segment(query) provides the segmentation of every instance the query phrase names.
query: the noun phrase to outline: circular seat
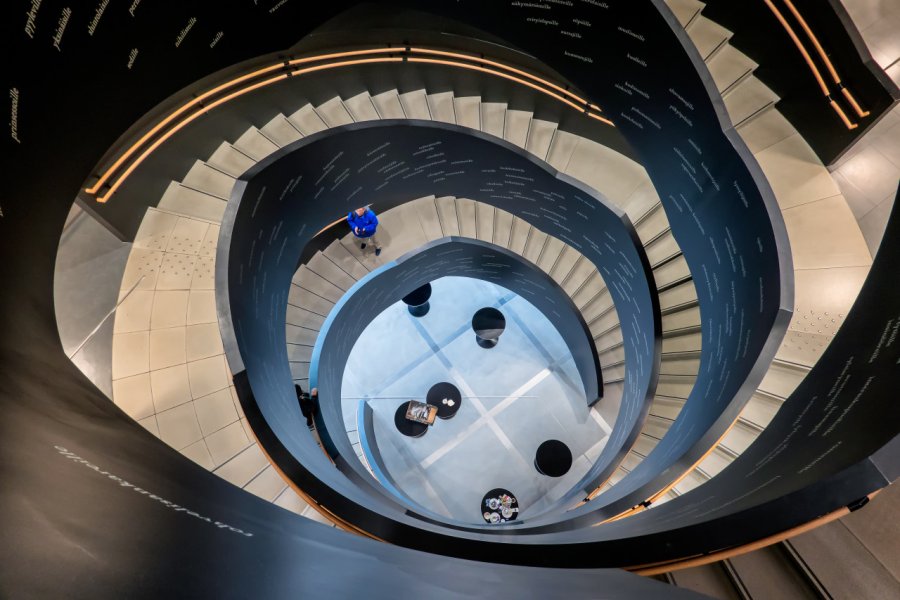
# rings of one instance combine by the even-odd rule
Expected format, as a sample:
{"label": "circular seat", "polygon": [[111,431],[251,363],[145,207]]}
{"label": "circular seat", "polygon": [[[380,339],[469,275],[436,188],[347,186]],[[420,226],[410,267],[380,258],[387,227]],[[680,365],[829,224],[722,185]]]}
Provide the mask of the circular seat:
{"label": "circular seat", "polygon": [[437,417],[443,419],[449,419],[455,416],[461,405],[461,394],[457,387],[450,383],[446,382],[441,382],[432,386],[427,393],[426,398],[426,403],[437,407]]}
{"label": "circular seat", "polygon": [[567,445],[558,440],[547,440],[540,445],[537,450],[534,462],[535,467],[539,473],[551,477],[560,477],[566,474],[570,469],[573,461],[572,454]]}
{"label": "circular seat", "polygon": [[405,417],[409,403],[408,401],[401,404],[395,413],[394,419],[396,428],[404,435],[411,437],[421,437],[428,431],[428,425],[410,420]]}
{"label": "circular seat", "polygon": [[426,315],[430,308],[429,301],[432,291],[431,283],[426,283],[403,297],[402,300],[407,306],[409,313],[416,317],[421,317]]}
{"label": "circular seat", "polygon": [[503,313],[497,309],[492,307],[487,307],[477,310],[472,319],[472,327],[476,335],[476,341],[481,348],[490,349],[497,345],[500,336],[505,329],[506,322]]}

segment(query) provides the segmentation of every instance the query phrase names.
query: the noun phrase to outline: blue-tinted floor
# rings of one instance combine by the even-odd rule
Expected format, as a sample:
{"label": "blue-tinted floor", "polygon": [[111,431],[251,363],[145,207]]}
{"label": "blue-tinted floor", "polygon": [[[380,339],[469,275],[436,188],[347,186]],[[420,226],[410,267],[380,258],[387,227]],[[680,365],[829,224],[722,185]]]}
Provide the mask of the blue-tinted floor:
{"label": "blue-tinted floor", "polygon": [[[413,318],[399,301],[379,315],[360,336],[348,360],[342,390],[345,424],[356,442],[356,416],[359,399],[367,399],[375,413],[375,436],[387,470],[404,493],[435,512],[462,521],[482,524],[480,504],[483,494],[496,487],[506,488],[518,497],[521,515],[535,514],[571,488],[599,455],[610,429],[597,412],[587,408],[581,381],[565,343],[550,321],[526,300],[500,287],[475,279],[447,277],[432,282],[431,310],[424,318]],[[411,399],[424,400],[427,390],[440,380],[455,384],[464,398],[456,417],[436,422],[422,438],[410,438],[398,433],[393,420],[397,407]],[[543,477],[533,466],[535,451],[543,441],[558,438],[571,448],[575,462],[568,474],[560,478]],[[487,351],[477,345],[470,325],[473,312],[485,306],[495,306],[504,313],[508,324],[496,347]]]}

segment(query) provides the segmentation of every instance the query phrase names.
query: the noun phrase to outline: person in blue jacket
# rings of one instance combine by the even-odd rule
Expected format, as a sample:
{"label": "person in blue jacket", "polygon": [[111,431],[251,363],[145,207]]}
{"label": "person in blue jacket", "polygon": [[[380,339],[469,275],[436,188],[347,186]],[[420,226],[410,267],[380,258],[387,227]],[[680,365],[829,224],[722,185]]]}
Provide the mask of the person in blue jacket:
{"label": "person in blue jacket", "polygon": [[365,250],[370,241],[375,247],[375,255],[379,256],[382,249],[380,244],[375,236],[378,223],[377,215],[366,206],[355,209],[348,214],[347,219],[349,225],[354,235],[361,240],[361,249]]}

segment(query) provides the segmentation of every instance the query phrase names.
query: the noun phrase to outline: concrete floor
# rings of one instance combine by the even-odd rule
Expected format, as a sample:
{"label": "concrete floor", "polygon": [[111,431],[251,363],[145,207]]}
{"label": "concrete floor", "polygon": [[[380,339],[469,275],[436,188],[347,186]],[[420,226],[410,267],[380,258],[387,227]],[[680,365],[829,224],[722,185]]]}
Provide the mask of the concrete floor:
{"label": "concrete floor", "polygon": [[107,396],[112,397],[112,356],[113,318],[106,318],[119,300],[119,287],[132,244],[120,241],[90,216],[73,207],[73,213],[61,237],[57,255],[54,279],[54,301],[61,344],[69,357]]}
{"label": "concrete floor", "polygon": [[[900,106],[897,106],[874,127],[844,156],[829,169],[853,212],[873,256],[881,242],[888,218],[893,206],[900,174]],[[843,4],[860,32],[872,56],[894,82],[900,85],[900,0],[844,0]]]}
{"label": "concrete floor", "polygon": [[[467,522],[482,523],[480,503],[485,492],[498,487],[509,489],[518,499],[522,516],[536,513],[570,489],[597,458],[611,428],[596,411],[588,409],[579,376],[566,345],[552,323],[530,303],[503,288],[475,279],[447,277],[434,281],[430,312],[423,319],[411,317],[402,303],[394,304],[377,317],[360,336],[348,360],[342,387],[345,422],[354,440],[359,399],[368,400],[375,413],[375,436],[386,467],[398,487],[416,501],[445,516]],[[423,400],[429,387],[444,380],[458,386],[463,397],[461,408],[451,420],[438,420],[422,438],[409,438],[397,432],[393,419],[397,407],[411,399]],[[566,476],[554,479],[539,474],[532,465],[538,445],[548,439],[558,439],[568,444],[576,461]],[[507,327],[495,349],[486,350],[477,346],[470,325],[472,313],[484,306],[497,306],[507,318]]]}

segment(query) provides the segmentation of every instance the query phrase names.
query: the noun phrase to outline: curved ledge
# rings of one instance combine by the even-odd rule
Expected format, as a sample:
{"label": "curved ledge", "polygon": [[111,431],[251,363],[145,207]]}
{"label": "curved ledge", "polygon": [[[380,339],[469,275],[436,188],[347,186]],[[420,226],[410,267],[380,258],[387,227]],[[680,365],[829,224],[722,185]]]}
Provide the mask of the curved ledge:
{"label": "curved ledge", "polygon": [[[290,380],[284,346],[283,312],[296,258],[313,233],[366,199],[376,198],[379,211],[413,198],[431,194],[470,197],[514,213],[535,226],[575,247],[607,275],[607,281],[621,321],[629,325],[622,329],[629,373],[625,394],[611,438],[588,477],[613,469],[627,450],[624,443],[636,437],[653,395],[658,371],[661,328],[658,301],[649,288],[652,270],[628,218],[596,193],[507,142],[462,127],[440,123],[405,120],[358,123],[316,134],[281,149],[245,174],[236,185],[221,228],[217,262],[217,301],[226,354],[233,373],[247,372],[254,394],[277,436],[282,437],[289,454],[324,469],[320,452],[298,433],[296,408],[289,392]],[[358,464],[345,432],[325,442],[337,465],[360,488],[372,494],[371,476]],[[324,408],[339,402],[338,386],[320,386],[320,403]],[[595,243],[593,236],[602,230],[602,240]]]}
{"label": "curved ledge", "polygon": [[[319,433],[326,448],[334,459],[349,450],[348,460],[355,456],[345,432],[340,390],[346,362],[355,342],[362,332],[377,315],[411,291],[442,276],[449,275],[481,279],[501,286],[526,299],[550,319],[564,340],[579,373],[588,405],[595,403],[602,388],[599,363],[589,328],[574,303],[550,276],[511,251],[482,241],[456,237],[448,237],[429,243],[370,273],[348,290],[331,312],[321,329],[312,356],[310,370],[311,386],[319,388],[321,415]],[[377,447],[370,443],[362,447],[377,478],[396,496],[396,490],[381,462]],[[416,504],[404,495],[399,498],[407,504]],[[423,507],[415,505],[416,511],[425,512]],[[520,515],[520,522],[528,521]]]}

